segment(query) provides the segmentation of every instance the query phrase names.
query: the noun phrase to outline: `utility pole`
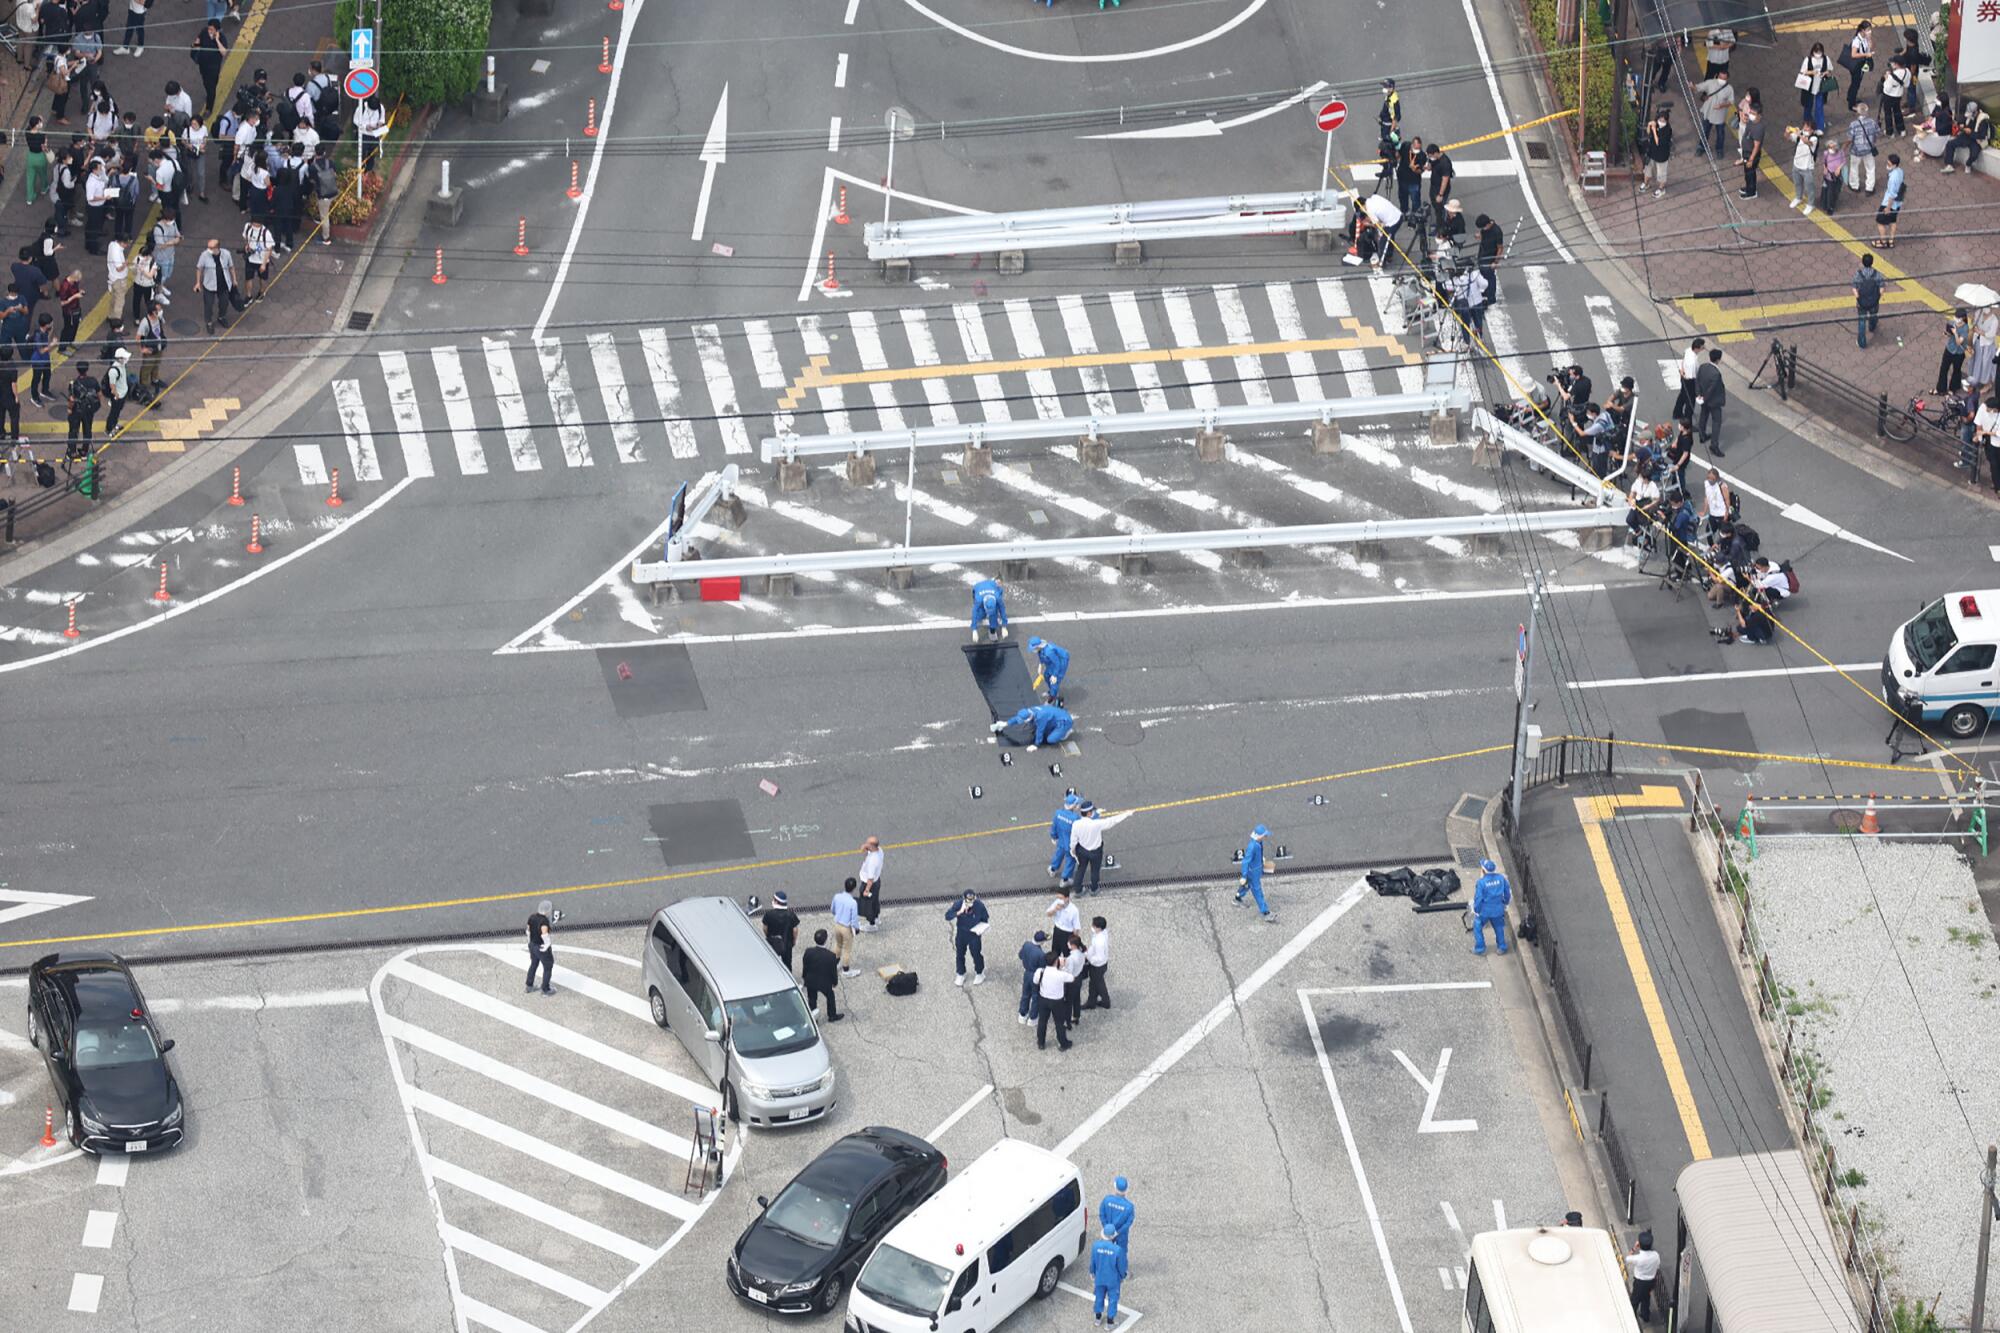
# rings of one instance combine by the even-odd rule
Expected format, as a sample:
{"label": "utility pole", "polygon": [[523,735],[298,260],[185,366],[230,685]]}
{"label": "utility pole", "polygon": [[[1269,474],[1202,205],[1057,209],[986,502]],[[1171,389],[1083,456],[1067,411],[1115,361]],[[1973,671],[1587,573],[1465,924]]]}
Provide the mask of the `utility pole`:
{"label": "utility pole", "polygon": [[1520,827],[1523,778],[1526,759],[1528,719],[1532,708],[1532,672],[1539,608],[1543,591],[1541,576],[1537,573],[1532,591],[1528,620],[1522,630],[1517,649],[1515,688],[1517,703],[1512,776],[1509,794],[1511,827],[1518,832]]}
{"label": "utility pole", "polygon": [[1970,1323],[1971,1333],[1982,1333],[1988,1273],[1989,1249],[1992,1223],[2000,1201],[1996,1201],[1996,1165],[2000,1165],[2000,1147],[1989,1145],[1982,1181],[1982,1196],[1979,1241]]}

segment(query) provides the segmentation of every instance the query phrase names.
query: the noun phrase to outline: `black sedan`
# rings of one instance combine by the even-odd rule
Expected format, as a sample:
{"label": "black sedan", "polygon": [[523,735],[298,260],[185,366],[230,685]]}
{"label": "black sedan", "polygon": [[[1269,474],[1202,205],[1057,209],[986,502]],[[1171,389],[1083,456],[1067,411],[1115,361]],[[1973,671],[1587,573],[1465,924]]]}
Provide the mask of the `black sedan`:
{"label": "black sedan", "polygon": [[161,1039],[129,968],[121,958],[109,953],[86,952],[48,955],[34,963],[28,977],[27,1028],[30,1042],[43,1051],[70,1143],[92,1153],[138,1153],[173,1147],[182,1141],[184,1112],[179,1089],[164,1057],[175,1043]]}
{"label": "black sedan", "polygon": [[727,1263],[727,1283],[736,1297],[784,1315],[835,1311],[853,1277],[878,1242],[891,1228],[945,1184],[947,1158],[923,1139],[892,1128],[869,1127],[843,1137],[807,1165],[773,1200],[759,1196],[763,1210],[739,1238]]}

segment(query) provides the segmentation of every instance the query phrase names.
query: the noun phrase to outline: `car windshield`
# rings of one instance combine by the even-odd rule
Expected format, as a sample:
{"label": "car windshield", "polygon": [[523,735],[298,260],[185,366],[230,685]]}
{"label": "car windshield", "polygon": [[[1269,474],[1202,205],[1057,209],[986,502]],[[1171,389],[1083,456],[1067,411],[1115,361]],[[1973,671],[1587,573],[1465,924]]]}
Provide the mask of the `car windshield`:
{"label": "car windshield", "polygon": [[1928,607],[1904,627],[1905,647],[1918,674],[1928,672],[1946,657],[1958,643],[1952,630],[1944,601],[1940,599]]}
{"label": "car windshield", "polygon": [[738,1056],[748,1058],[775,1056],[810,1048],[817,1040],[817,1035],[799,992],[794,988],[768,995],[728,1003],[726,1007],[730,1022],[730,1043]]}
{"label": "car windshield", "polygon": [[783,1191],[766,1212],[764,1223],[801,1241],[820,1248],[833,1248],[844,1233],[852,1205],[848,1200],[822,1192],[811,1185],[795,1181]]}
{"label": "car windshield", "polygon": [[83,1026],[78,1029],[75,1048],[75,1065],[80,1070],[149,1062],[159,1059],[159,1053],[149,1029],[139,1022],[127,1022]]}
{"label": "car windshield", "polygon": [[857,1290],[886,1305],[920,1317],[938,1313],[954,1276],[946,1268],[923,1261],[890,1245],[882,1244],[877,1248],[857,1281]]}

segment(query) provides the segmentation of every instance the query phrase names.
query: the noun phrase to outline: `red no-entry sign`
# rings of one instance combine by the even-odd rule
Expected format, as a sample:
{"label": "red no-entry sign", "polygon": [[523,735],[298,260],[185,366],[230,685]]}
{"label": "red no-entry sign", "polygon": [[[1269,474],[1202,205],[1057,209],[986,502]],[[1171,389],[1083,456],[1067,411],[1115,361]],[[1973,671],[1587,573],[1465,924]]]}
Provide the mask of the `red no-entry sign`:
{"label": "red no-entry sign", "polygon": [[1345,101],[1334,99],[1321,106],[1316,113],[1316,123],[1321,130],[1329,132],[1336,130],[1343,124],[1347,113]]}

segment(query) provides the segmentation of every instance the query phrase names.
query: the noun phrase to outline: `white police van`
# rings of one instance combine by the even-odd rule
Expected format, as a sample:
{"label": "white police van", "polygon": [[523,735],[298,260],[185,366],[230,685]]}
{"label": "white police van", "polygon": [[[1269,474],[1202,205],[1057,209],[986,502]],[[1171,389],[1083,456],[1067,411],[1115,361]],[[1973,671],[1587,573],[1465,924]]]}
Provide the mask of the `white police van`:
{"label": "white police van", "polygon": [[1996,670],[1996,656],[2000,656],[2000,588],[1948,594],[1929,605],[1895,632],[1883,665],[1883,700],[1911,723],[1939,724],[1954,739],[1970,739],[1986,730],[2000,702],[2000,670]]}

